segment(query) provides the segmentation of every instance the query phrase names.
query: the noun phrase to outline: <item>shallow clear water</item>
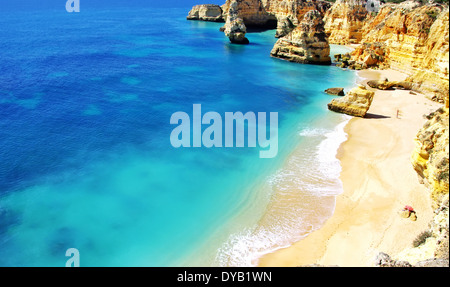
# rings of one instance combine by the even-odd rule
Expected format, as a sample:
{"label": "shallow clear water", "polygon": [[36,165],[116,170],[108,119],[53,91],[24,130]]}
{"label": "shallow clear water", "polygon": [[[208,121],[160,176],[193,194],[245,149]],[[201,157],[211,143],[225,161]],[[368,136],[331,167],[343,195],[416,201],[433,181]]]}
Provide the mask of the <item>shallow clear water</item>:
{"label": "shallow clear water", "polygon": [[[273,199],[275,189],[259,186],[283,174],[287,160],[303,146],[315,150],[345,117],[326,111],[326,104],[331,98],[322,91],[329,87],[340,86],[349,87],[354,81],[354,73],[336,68],[294,64],[268,57],[275,40],[273,31],[248,34],[251,45],[243,46],[232,45],[219,29],[222,24],[186,21],[187,9],[147,9],[131,8],[116,10],[87,10],[75,16],[64,11],[14,12],[4,13],[0,19],[0,151],[0,266],[65,266],[67,248],[79,248],[82,266],[172,266],[182,264],[207,265],[221,265],[223,256],[250,256],[248,252],[230,253],[230,238],[259,222]],[[174,149],[170,144],[170,134],[173,128],[169,123],[172,113],[182,111],[192,114],[192,104],[202,104],[202,111],[231,112],[279,112],[279,155],[273,159],[259,159],[259,148]],[[305,167],[314,163],[314,157],[299,163]],[[332,182],[337,181],[335,172],[326,173]],[[275,242],[262,249],[274,248]],[[197,253],[200,247],[206,254]],[[316,187],[324,181],[318,179]]]}

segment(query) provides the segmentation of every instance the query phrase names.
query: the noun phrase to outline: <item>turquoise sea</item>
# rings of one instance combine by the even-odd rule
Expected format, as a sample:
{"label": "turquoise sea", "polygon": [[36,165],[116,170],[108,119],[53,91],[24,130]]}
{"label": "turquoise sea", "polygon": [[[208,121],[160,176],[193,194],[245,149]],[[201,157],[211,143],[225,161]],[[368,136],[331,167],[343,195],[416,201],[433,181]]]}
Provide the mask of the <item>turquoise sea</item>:
{"label": "turquoise sea", "polygon": [[[333,212],[335,195],[340,192],[339,163],[335,157],[338,145],[346,139],[343,130],[347,117],[327,111],[326,104],[333,98],[323,92],[326,88],[340,86],[348,88],[355,83],[356,74],[333,67],[295,64],[271,58],[269,54],[275,42],[275,31],[249,33],[250,46],[232,45],[219,29],[224,24],[187,21],[186,16],[190,8],[143,8],[136,5],[119,9],[107,8],[84,9],[81,13],[70,14],[63,10],[0,11],[0,266],[64,266],[68,259],[65,255],[66,249],[75,248],[80,252],[81,266],[253,266],[259,256],[271,250],[288,245],[321,225]],[[173,148],[170,143],[170,116],[180,110],[192,115],[192,104],[201,104],[203,112],[279,112],[279,153],[275,159],[259,159],[259,148]],[[333,46],[333,53],[343,51],[342,47]]]}

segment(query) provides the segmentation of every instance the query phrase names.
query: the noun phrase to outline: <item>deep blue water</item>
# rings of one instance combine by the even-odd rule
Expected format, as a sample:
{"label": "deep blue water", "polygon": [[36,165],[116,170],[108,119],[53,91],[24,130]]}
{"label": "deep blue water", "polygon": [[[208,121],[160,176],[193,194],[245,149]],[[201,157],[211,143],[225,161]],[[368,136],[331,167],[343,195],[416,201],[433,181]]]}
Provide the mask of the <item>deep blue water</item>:
{"label": "deep blue water", "polygon": [[[316,119],[328,116],[331,122],[339,122],[341,118],[326,111],[326,102],[331,99],[321,91],[331,86],[349,86],[354,80],[354,74],[336,68],[294,64],[270,58],[269,53],[275,42],[274,31],[248,34],[251,45],[243,46],[232,45],[219,29],[222,24],[185,21],[188,9],[144,9],[135,7],[124,9],[86,9],[76,14],[50,10],[1,12],[0,25],[0,266],[65,266],[67,248],[80,249],[82,266],[168,266],[177,265],[203,244],[203,240],[216,231],[236,212],[254,190],[248,187],[277,171],[299,141],[298,126],[314,125]],[[169,123],[172,113],[182,111],[192,114],[192,104],[202,104],[203,111],[230,112],[279,112],[279,155],[273,159],[259,159],[259,149],[250,148],[216,149],[174,149],[170,144],[170,134],[173,128]]]}

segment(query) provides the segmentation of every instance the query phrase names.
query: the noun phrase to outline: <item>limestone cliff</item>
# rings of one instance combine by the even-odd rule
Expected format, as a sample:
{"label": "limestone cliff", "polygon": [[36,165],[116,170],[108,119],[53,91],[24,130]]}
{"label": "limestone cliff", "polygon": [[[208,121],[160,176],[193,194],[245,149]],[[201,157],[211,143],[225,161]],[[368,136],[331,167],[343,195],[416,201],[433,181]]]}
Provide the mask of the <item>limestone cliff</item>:
{"label": "limestone cliff", "polygon": [[[418,262],[414,266],[422,267],[425,266],[449,266],[449,114],[448,97],[445,106],[427,116],[428,120],[423,127],[418,133],[415,140],[416,146],[411,158],[413,166],[419,176],[421,181],[429,187],[434,209],[435,207],[435,215],[429,226],[429,229],[420,234],[413,243],[413,247],[406,249],[396,256],[404,262]],[[398,265],[398,261],[390,260],[382,262],[378,262],[378,266],[393,266]]]}
{"label": "limestone cliff", "polygon": [[187,16],[187,20],[199,20],[203,21],[220,22],[224,22],[224,20],[222,14],[222,10],[220,6],[218,5],[208,4],[204,4],[206,5],[198,5],[194,6]]}
{"label": "limestone cliff", "polygon": [[365,0],[337,0],[333,6],[326,12],[324,19],[326,32],[329,36],[330,43],[337,44],[359,43],[362,38],[362,33],[361,29],[368,13],[365,7]]}
{"label": "limestone cliff", "polygon": [[441,102],[448,98],[449,88],[449,10],[448,7],[440,13],[430,28],[429,35],[424,45],[425,45],[426,52],[420,64],[413,75],[406,80],[416,83],[415,91],[416,90],[426,94],[430,94],[432,98]]}
{"label": "limestone cliff", "polygon": [[[368,15],[361,30],[362,34],[361,44],[352,54],[352,60],[364,68],[391,68],[410,75],[407,81],[415,83],[413,89],[424,93],[434,100],[443,102],[448,93],[449,67],[449,26],[448,22],[449,16],[448,8],[438,4],[432,4],[420,6],[417,2],[408,1],[400,4],[385,4],[377,15]],[[330,44],[335,41],[330,37]],[[329,27],[326,22],[325,28]],[[333,34],[332,30],[327,32]]]}
{"label": "limestone cliff", "polygon": [[[277,27],[276,37],[283,37],[293,30],[301,21],[306,13],[312,10],[317,10],[323,13],[332,5],[328,1],[316,0],[238,0],[239,17],[242,18],[247,27],[253,27],[273,29]],[[227,17],[230,5],[234,0],[227,0],[225,4],[222,6],[224,19]]]}
{"label": "limestone cliff", "polygon": [[293,62],[311,64],[331,65],[330,48],[325,32],[321,13],[315,9],[305,14],[300,25],[287,35],[278,40],[271,52],[272,56]]}
{"label": "limestone cliff", "polygon": [[422,129],[419,131],[415,140],[416,147],[412,156],[412,163],[414,168],[417,172],[424,183],[430,187],[432,199],[436,202],[440,202],[442,197],[449,192],[449,111],[448,106],[440,109],[428,116],[428,120]]}

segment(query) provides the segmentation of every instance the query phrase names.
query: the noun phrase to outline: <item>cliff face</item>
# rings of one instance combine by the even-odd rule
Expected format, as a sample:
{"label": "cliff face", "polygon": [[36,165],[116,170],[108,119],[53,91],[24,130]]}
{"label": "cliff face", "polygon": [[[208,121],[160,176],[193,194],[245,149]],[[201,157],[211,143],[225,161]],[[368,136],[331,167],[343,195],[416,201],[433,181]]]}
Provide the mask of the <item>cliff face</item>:
{"label": "cliff face", "polygon": [[417,258],[423,259],[426,255],[433,258],[426,260],[432,264],[438,262],[442,262],[444,266],[449,267],[449,114],[448,97],[445,106],[427,116],[428,120],[423,127],[418,133],[415,140],[416,146],[411,158],[413,167],[420,177],[422,182],[428,186],[431,192],[431,196],[435,210],[435,215],[433,219],[430,223],[430,228],[426,232],[428,237],[422,239],[418,238],[419,242],[415,248],[405,250],[398,256],[404,260],[417,260]]}
{"label": "cliff face", "polygon": [[[416,2],[410,1],[399,4],[389,4],[383,5],[379,13],[368,14],[364,17],[357,7],[362,7],[343,0],[335,3],[324,17],[326,33],[330,35],[330,43],[342,43],[357,42],[361,43],[352,54],[351,60],[363,67],[390,68],[403,72],[409,75],[408,81],[415,83],[413,89],[425,94],[434,100],[443,102],[448,93],[449,67],[449,26],[448,22],[449,16],[448,8],[438,4],[433,4],[421,6]],[[354,13],[353,18],[346,15]]]}
{"label": "cliff face", "polygon": [[[301,21],[306,13],[312,10],[317,10],[323,13],[332,5],[329,2],[320,0],[237,0],[238,4],[239,16],[244,22],[247,27],[277,28],[277,32],[276,37],[283,37],[293,30]],[[225,4],[222,7],[224,12],[222,17],[226,18],[231,4],[234,0],[227,0]]]}
{"label": "cliff face", "polygon": [[424,126],[419,132],[415,140],[416,144],[416,148],[412,156],[412,163],[414,168],[425,183],[429,186],[432,193],[431,196],[435,202],[439,202],[443,196],[449,192],[449,111],[448,106],[440,109],[428,116],[428,120]]}
{"label": "cliff face", "polygon": [[425,51],[424,56],[420,64],[416,69],[416,71],[408,80],[416,84],[415,89],[423,93],[432,95],[432,99],[442,101],[446,98],[448,99],[449,87],[449,10],[448,7],[440,13],[430,28],[429,36],[428,37],[424,44]]}
{"label": "cliff face", "polygon": [[243,20],[240,16],[238,12],[238,0],[233,0],[230,5],[224,31],[226,36],[229,38],[232,43],[239,44],[249,44],[249,40],[245,36],[247,30]]}
{"label": "cliff face", "polygon": [[[411,75],[410,80],[418,84],[416,89],[429,93],[438,100],[443,100],[445,90],[448,90],[448,10],[439,5],[428,5],[411,8],[405,8],[400,5],[385,5],[377,16],[367,22],[362,29],[364,35],[361,42],[368,43],[383,43],[387,48],[386,54],[381,57],[379,62],[391,68]],[[362,54],[359,50],[354,53],[355,60],[359,61],[363,60],[360,55],[366,55],[368,50],[366,46]],[[372,65],[378,64],[375,58]]]}
{"label": "cliff face", "polygon": [[311,64],[316,64],[331,65],[330,51],[330,47],[325,32],[321,13],[315,9],[305,14],[300,25],[287,35],[278,40],[271,52],[272,56],[293,62]]}
{"label": "cliff face", "polygon": [[333,6],[326,12],[324,19],[326,32],[329,36],[330,43],[337,44],[359,43],[362,38],[362,33],[361,29],[363,26],[368,13],[365,7],[364,1],[360,0],[337,0]]}
{"label": "cliff face", "polygon": [[243,20],[246,26],[251,27],[253,26],[258,27],[276,28],[276,17],[268,12],[265,7],[261,0],[227,0],[225,4],[222,7],[223,12],[223,16],[225,19],[229,16],[229,12],[231,7],[233,3],[236,3],[236,7],[238,15],[237,16]]}

